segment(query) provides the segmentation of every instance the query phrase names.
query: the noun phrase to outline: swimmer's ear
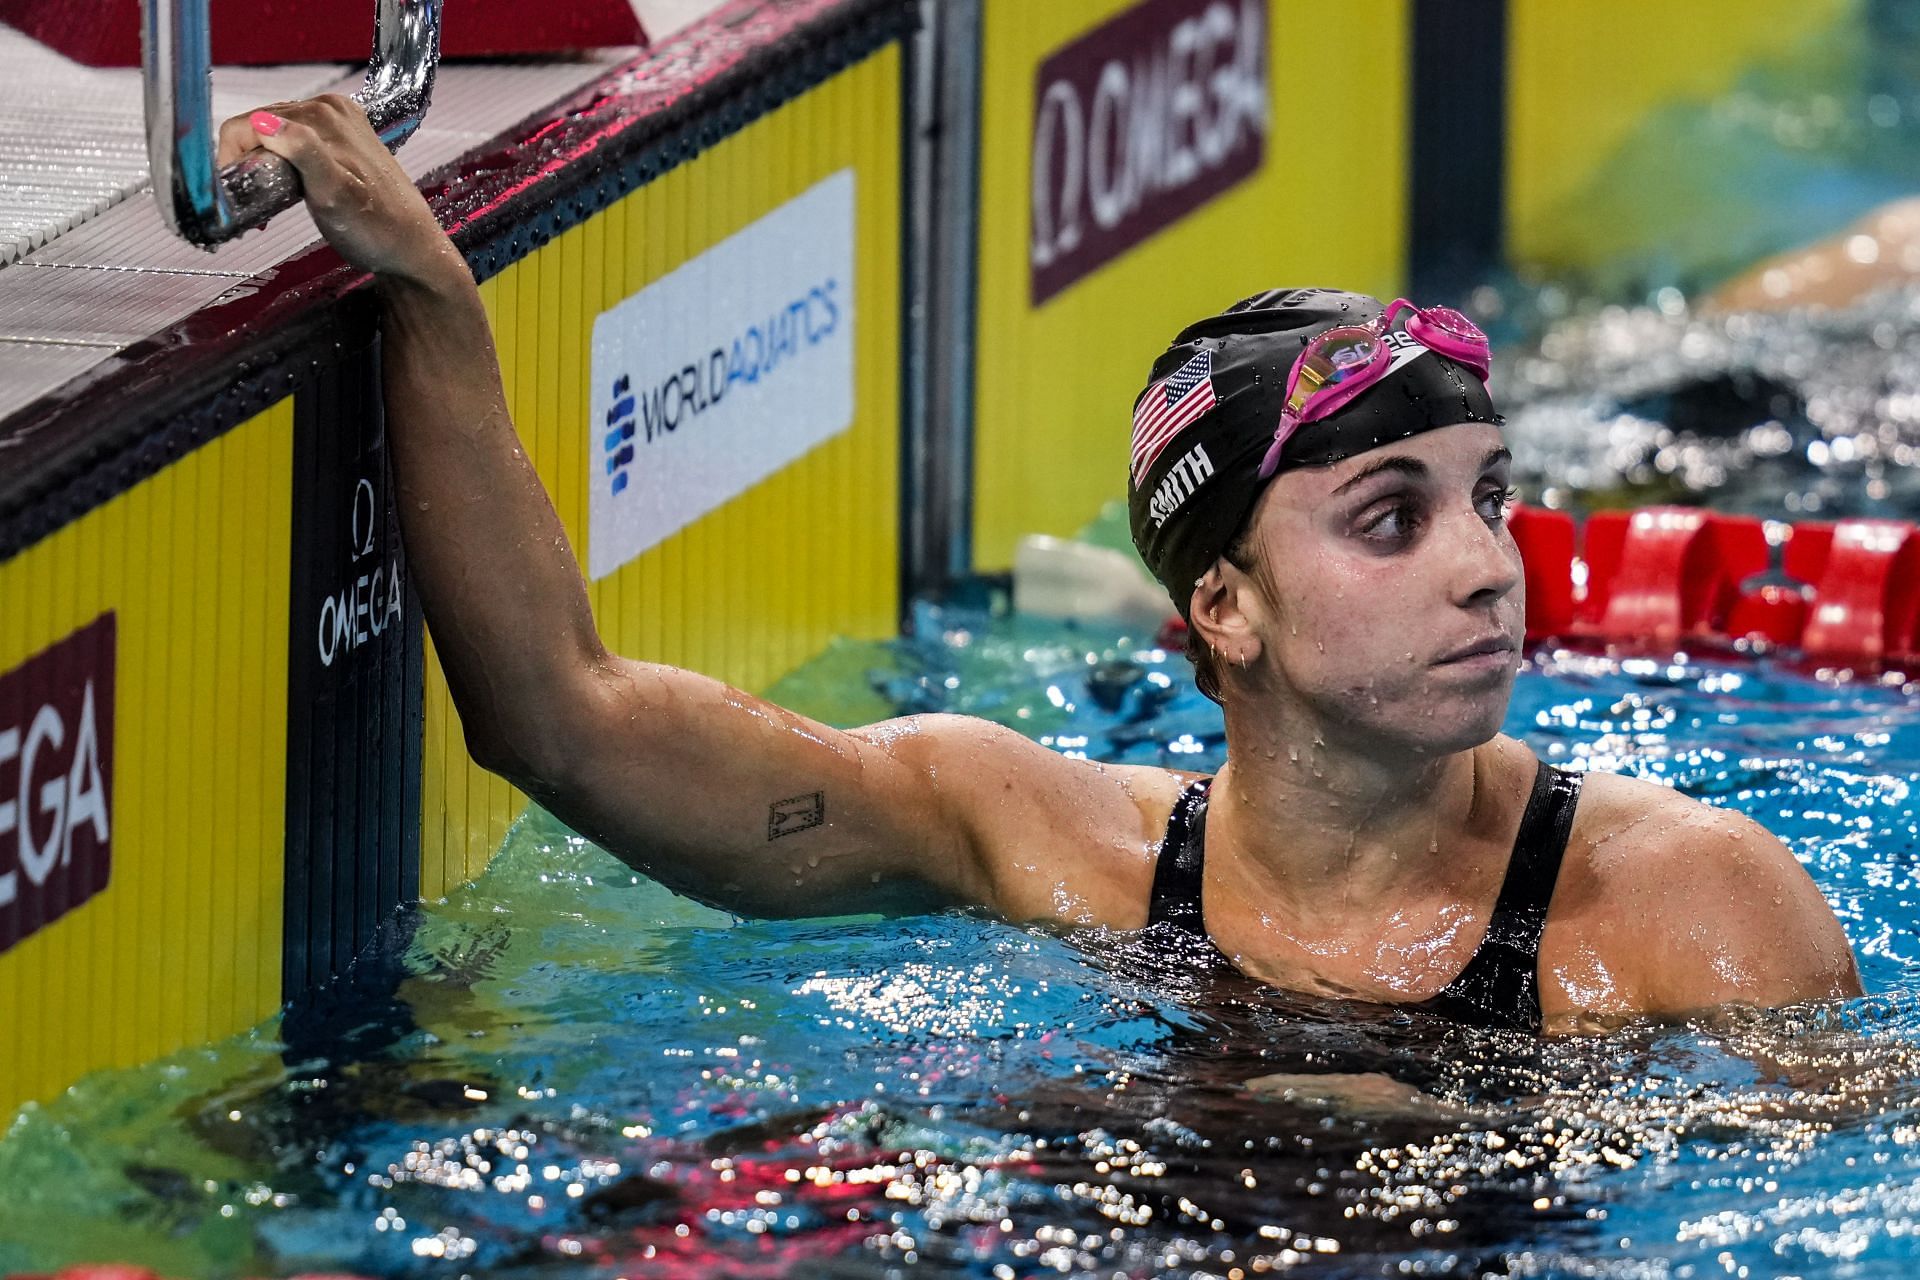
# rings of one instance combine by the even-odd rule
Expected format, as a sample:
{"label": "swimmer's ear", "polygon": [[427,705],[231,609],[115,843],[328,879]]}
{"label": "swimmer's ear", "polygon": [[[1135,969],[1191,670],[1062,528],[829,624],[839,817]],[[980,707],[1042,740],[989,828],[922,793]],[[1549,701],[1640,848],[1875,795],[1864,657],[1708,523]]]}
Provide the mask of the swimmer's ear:
{"label": "swimmer's ear", "polygon": [[1189,627],[1219,658],[1224,666],[1246,667],[1259,657],[1262,645],[1251,613],[1259,608],[1254,598],[1256,590],[1252,577],[1223,557],[1219,559],[1197,580],[1190,602]]}

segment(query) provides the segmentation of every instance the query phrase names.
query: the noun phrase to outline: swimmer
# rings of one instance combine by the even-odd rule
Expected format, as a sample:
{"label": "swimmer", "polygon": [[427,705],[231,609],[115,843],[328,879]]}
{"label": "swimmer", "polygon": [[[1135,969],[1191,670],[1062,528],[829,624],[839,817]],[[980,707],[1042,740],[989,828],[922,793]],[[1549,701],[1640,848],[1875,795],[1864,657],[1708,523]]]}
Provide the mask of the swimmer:
{"label": "swimmer", "polygon": [[1920,280],[1920,197],[1907,197],[1878,207],[1833,236],[1783,252],[1760,263],[1714,289],[1701,300],[1702,312],[1781,311],[1803,307],[1846,308],[1881,289],[1911,287]]}
{"label": "swimmer", "polygon": [[1509,457],[1486,386],[1486,340],[1459,314],[1318,289],[1265,292],[1185,329],[1157,362],[1135,408],[1129,500],[1136,545],[1186,618],[1200,686],[1224,706],[1229,759],[1214,778],[1068,759],[1008,729],[965,716],[915,716],[842,732],[693,672],[614,656],[600,642],[575,554],[510,421],[487,319],[468,267],[354,104],[337,96],[280,105],[222,127],[222,161],[261,145],[297,167],[319,229],[349,263],[372,274],[383,306],[383,386],[400,518],[412,574],[474,757],[637,870],[693,897],[746,913],[791,916],[869,911],[907,891],[1017,919],[1128,931],[1155,923],[1200,939],[1214,962],[1291,991],[1432,1008],[1483,1025],[1561,1032],[1741,1005],[1770,1006],[1860,993],[1854,958],[1834,913],[1781,842],[1750,820],[1635,779],[1560,773],[1500,731],[1517,672],[1523,615],[1521,561],[1507,526]]}

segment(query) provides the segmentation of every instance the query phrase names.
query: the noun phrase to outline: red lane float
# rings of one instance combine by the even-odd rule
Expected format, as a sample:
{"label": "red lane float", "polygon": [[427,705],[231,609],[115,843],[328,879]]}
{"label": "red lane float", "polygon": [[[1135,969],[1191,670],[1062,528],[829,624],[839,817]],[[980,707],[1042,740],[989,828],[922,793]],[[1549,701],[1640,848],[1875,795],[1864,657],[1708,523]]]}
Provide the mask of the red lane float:
{"label": "red lane float", "polygon": [[1912,525],[1898,521],[1858,519],[1823,528],[1818,562],[1809,551],[1799,558],[1808,580],[1816,584],[1811,614],[1799,643],[1809,656],[1864,663],[1911,658],[1915,652],[1916,609],[1920,609],[1920,539]]}
{"label": "red lane float", "polygon": [[1509,526],[1522,553],[1527,606],[1526,629],[1529,639],[1571,635],[1575,620],[1575,598],[1573,567],[1576,551],[1576,536],[1573,518],[1564,512],[1515,504],[1509,512]]}
{"label": "red lane float", "polygon": [[1904,520],[1806,522],[1789,529],[1776,575],[1763,520],[1675,506],[1593,513],[1580,531],[1568,513],[1517,506],[1509,522],[1526,566],[1528,641],[1556,639],[1659,650],[1695,643],[1718,648],[1743,642],[1798,648],[1807,659],[1827,664],[1868,667],[1920,666],[1920,531]]}
{"label": "red lane float", "polygon": [[1586,532],[1588,576],[1586,597],[1576,616],[1599,635],[1640,638],[1658,647],[1671,646],[1688,637],[1721,635],[1745,580],[1768,569],[1770,554],[1761,520],[1718,516],[1696,509],[1655,508],[1627,513],[1599,513],[1589,519]]}

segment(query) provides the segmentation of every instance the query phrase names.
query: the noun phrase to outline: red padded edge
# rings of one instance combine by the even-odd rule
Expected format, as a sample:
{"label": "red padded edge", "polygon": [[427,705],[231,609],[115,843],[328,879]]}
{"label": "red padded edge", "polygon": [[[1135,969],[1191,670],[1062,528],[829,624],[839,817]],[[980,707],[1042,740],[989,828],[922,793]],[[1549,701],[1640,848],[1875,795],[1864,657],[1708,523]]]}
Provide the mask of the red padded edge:
{"label": "red padded edge", "polygon": [[[213,60],[216,65],[257,65],[290,62],[365,62],[372,47],[373,4],[308,0],[209,0]],[[549,53],[647,43],[629,0],[568,0],[560,5],[522,0],[459,0],[449,6],[442,33],[443,54],[449,58]],[[75,60],[91,66],[140,66],[140,0],[0,0],[0,20]]]}

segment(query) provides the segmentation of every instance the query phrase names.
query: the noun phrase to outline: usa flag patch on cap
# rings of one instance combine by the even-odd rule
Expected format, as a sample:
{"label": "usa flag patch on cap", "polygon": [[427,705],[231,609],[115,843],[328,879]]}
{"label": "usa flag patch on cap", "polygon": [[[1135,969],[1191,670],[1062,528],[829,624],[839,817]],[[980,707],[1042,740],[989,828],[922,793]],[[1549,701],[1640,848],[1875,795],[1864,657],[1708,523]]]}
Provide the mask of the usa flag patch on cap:
{"label": "usa flag patch on cap", "polygon": [[1210,348],[1204,350],[1166,378],[1149,386],[1138,401],[1133,414],[1131,476],[1136,487],[1140,484],[1156,459],[1178,433],[1217,403],[1212,382],[1213,354]]}

